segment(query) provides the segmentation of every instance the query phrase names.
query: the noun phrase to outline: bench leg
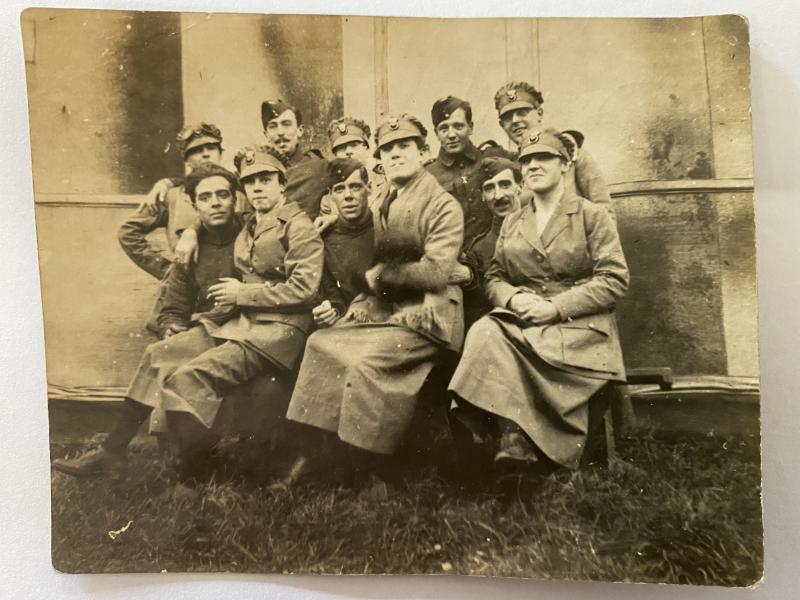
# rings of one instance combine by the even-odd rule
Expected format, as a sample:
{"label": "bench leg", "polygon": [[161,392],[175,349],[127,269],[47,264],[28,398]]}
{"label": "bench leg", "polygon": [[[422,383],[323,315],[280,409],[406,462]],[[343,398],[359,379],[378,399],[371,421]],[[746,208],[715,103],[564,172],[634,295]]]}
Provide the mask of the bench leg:
{"label": "bench leg", "polygon": [[615,433],[613,411],[608,409],[603,416],[604,432],[606,448],[606,467],[612,461],[616,459],[616,450]]}

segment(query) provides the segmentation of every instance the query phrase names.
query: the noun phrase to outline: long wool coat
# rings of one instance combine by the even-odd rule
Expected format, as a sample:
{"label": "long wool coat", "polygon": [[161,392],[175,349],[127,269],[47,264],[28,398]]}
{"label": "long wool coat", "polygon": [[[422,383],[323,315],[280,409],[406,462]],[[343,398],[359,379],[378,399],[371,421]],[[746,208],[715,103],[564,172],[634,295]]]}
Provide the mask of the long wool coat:
{"label": "long wool coat", "polygon": [[390,238],[416,250],[420,259],[388,265],[381,275],[380,283],[417,291],[416,297],[394,302],[381,299],[371,294],[361,294],[352,302],[349,311],[333,326],[310,335],[286,418],[337,433],[343,441],[366,450],[382,453],[394,453],[411,420],[420,388],[444,349],[459,351],[463,341],[463,316],[460,287],[445,285],[455,265],[462,244],[463,214],[456,200],[442,189],[433,176],[423,170],[395,198],[391,194],[376,215],[375,228],[377,245]]}
{"label": "long wool coat", "polygon": [[[627,289],[629,274],[615,226],[605,208],[566,191],[540,238],[537,231],[535,208],[532,204],[505,218],[486,279],[486,292],[495,309],[476,323],[468,334],[463,355],[449,388],[471,404],[517,423],[550,458],[568,467],[576,467],[584,446],[588,415],[588,400],[607,380],[625,380],[624,366],[613,309]],[[507,309],[509,300],[520,291],[531,291],[552,302],[559,314],[559,322],[538,326],[527,323]]]}

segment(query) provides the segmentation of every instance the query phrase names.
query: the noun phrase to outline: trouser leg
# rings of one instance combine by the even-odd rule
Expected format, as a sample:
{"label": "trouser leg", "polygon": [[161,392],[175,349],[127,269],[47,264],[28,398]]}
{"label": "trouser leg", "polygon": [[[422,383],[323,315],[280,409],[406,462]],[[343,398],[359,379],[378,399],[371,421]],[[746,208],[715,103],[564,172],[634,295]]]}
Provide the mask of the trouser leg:
{"label": "trouser leg", "polygon": [[222,394],[235,386],[248,380],[269,367],[271,363],[256,351],[236,342],[228,341],[220,345],[209,349],[175,370],[164,384],[164,398],[163,407],[168,412],[183,412],[191,414],[203,425],[209,429],[213,426],[222,401]]}
{"label": "trouser leg", "polygon": [[177,444],[182,461],[186,463],[195,463],[209,456],[214,447],[219,442],[219,436],[214,432],[206,427],[193,416],[186,413],[172,412],[167,414],[168,429],[172,438]]}
{"label": "trouser leg", "polygon": [[141,404],[129,398],[125,398],[123,402],[122,412],[116,422],[114,427],[102,444],[103,448],[108,451],[118,454],[123,454],[143,423],[147,420],[152,410],[151,407]]}

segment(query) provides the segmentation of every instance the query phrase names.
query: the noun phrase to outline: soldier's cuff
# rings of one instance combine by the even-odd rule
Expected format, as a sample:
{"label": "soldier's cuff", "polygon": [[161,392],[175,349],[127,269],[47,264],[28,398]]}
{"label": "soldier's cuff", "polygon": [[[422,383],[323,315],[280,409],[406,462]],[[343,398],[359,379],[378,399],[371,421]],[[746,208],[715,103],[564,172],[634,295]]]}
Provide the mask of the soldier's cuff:
{"label": "soldier's cuff", "polygon": [[495,290],[495,296],[497,300],[497,306],[504,308],[509,308],[509,302],[513,296],[522,291],[516,287],[505,282],[500,289]]}
{"label": "soldier's cuff", "polygon": [[236,296],[236,302],[237,306],[250,307],[256,307],[262,304],[260,301],[265,284],[253,283],[246,283],[242,289],[240,289]]}
{"label": "soldier's cuff", "polygon": [[576,316],[577,312],[574,306],[570,307],[570,303],[568,299],[562,296],[564,294],[560,294],[547,299],[556,307],[561,321],[566,321],[570,320]]}

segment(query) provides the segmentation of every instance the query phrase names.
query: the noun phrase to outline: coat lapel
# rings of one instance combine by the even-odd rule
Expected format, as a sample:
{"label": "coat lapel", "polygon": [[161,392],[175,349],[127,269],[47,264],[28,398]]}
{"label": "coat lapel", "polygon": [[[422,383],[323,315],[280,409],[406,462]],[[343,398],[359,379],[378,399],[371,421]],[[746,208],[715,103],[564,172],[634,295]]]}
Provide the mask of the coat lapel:
{"label": "coat lapel", "polygon": [[523,209],[524,211],[519,223],[519,230],[523,237],[537,250],[543,254],[544,252],[544,248],[537,231],[535,211],[533,210],[532,205]]}
{"label": "coat lapel", "polygon": [[541,235],[541,242],[545,248],[549,247],[557,236],[561,233],[568,227],[570,218],[569,215],[576,213],[578,210],[578,205],[577,198],[565,195],[561,199],[552,216]]}

